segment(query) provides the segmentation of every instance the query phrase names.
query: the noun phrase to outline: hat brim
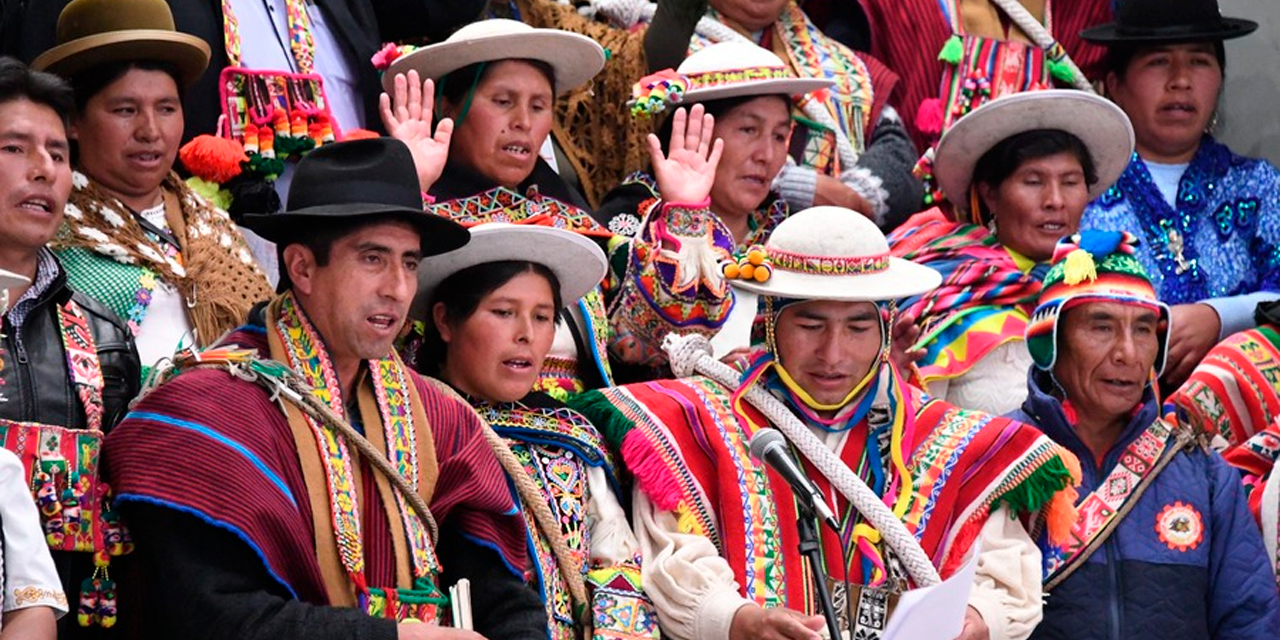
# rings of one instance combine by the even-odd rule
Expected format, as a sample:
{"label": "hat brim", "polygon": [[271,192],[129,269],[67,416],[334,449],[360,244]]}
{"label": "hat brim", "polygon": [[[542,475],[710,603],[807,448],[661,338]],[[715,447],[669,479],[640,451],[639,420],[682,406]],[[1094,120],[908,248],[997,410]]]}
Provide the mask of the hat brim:
{"label": "hat brim", "polygon": [[211,52],[208,44],[196,36],[176,31],[147,29],[113,31],[75,39],[47,50],[33,61],[32,68],[70,78],[80,72],[102,64],[114,62],[156,60],[172,63],[177,69],[184,87],[192,85],[203,73],[209,64]]}
{"label": "hat brim", "polygon": [[775,79],[736,83],[702,89],[693,89],[683,93],[682,103],[695,103],[728,98],[748,96],[781,95],[796,97],[833,86],[835,81],[816,78],[777,78]]}
{"label": "hat brim", "polygon": [[300,229],[323,220],[350,220],[367,216],[389,216],[409,223],[420,232],[422,256],[433,256],[460,248],[468,243],[470,235],[466,228],[448,219],[418,210],[375,203],[356,203],[350,204],[316,206],[271,214],[246,214],[240,223],[265,239],[277,244],[283,244],[296,238]]}
{"label": "hat brim", "polygon": [[1178,43],[1233,39],[1249,35],[1259,27],[1258,23],[1250,20],[1224,17],[1219,24],[1207,29],[1197,25],[1169,28],[1143,29],[1122,26],[1117,23],[1109,23],[1081,31],[1079,36],[1086,41],[1100,44],[1121,43]]}
{"label": "hat brim", "polygon": [[765,296],[811,300],[856,301],[887,301],[925,293],[941,285],[942,275],[934,269],[895,257],[889,257],[889,268],[879,273],[841,276],[799,273],[775,268],[768,280],[763,283],[736,279],[731,282],[734,287]]}
{"label": "hat brim", "polygon": [[1107,190],[1122,174],[1132,157],[1135,137],[1131,123],[1121,108],[1106,99],[1079,90],[1045,90],[1009,95],[985,104],[959,120],[942,136],[935,153],[933,171],[939,187],[958,210],[968,211],[968,195],[976,164],[985,153],[1005,139],[1023,132],[1046,129],[1064,131],[1080,139],[1091,154],[1098,180],[1088,188],[1089,199],[1093,200]]}
{"label": "hat brim", "polygon": [[601,47],[594,40],[582,35],[551,29],[537,29],[525,32],[486,35],[454,42],[442,42],[419,49],[396,59],[384,73],[382,79],[383,89],[389,93],[394,90],[394,79],[396,75],[416,70],[420,77],[438,80],[449,73],[480,62],[494,62],[511,59],[529,59],[544,62],[551,66],[555,74],[555,93],[559,95],[583,85],[598,73],[605,65],[605,56]]}
{"label": "hat brim", "polygon": [[438,286],[449,277],[467,268],[497,261],[525,261],[546,266],[555,274],[560,286],[561,299],[566,306],[574,303],[594,289],[606,275],[608,264],[602,249],[592,240],[578,233],[551,227],[497,223],[487,223],[471,228],[471,239],[464,248],[428,259],[420,266],[419,287],[411,317],[425,318],[428,304]]}

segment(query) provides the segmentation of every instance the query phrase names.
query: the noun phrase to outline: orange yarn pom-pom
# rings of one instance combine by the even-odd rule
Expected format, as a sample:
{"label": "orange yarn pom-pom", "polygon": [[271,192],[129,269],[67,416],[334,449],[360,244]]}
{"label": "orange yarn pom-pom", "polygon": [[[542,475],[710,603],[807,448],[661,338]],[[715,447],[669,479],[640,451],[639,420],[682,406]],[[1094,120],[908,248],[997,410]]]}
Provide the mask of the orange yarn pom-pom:
{"label": "orange yarn pom-pom", "polygon": [[723,273],[726,278],[731,279],[739,278],[740,272],[739,266],[733,262],[728,262],[723,265]]}
{"label": "orange yarn pom-pom", "polygon": [[756,265],[753,271],[752,276],[754,280],[760,283],[766,282],[772,276],[772,269],[770,265],[766,264]]}
{"label": "orange yarn pom-pom", "polygon": [[179,156],[185,167],[193,174],[206,181],[221,184],[226,182],[239,175],[242,170],[241,163],[248,160],[244,147],[237,141],[210,135],[199,135],[180,149]]}

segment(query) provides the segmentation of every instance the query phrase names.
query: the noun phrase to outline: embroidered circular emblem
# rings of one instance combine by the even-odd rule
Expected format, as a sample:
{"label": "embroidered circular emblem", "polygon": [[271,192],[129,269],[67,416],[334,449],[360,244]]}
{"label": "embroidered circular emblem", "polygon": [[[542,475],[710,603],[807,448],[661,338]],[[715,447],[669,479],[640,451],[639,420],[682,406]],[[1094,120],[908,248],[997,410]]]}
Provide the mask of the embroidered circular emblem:
{"label": "embroidered circular emblem", "polygon": [[641,220],[635,215],[627,213],[623,213],[616,216],[609,221],[607,226],[609,231],[617,235],[629,237],[638,237],[641,227]]}
{"label": "embroidered circular emblem", "polygon": [[1168,505],[1157,515],[1155,529],[1161,541],[1172,550],[1185,552],[1196,548],[1203,539],[1204,527],[1201,515],[1195,508],[1178,501]]}

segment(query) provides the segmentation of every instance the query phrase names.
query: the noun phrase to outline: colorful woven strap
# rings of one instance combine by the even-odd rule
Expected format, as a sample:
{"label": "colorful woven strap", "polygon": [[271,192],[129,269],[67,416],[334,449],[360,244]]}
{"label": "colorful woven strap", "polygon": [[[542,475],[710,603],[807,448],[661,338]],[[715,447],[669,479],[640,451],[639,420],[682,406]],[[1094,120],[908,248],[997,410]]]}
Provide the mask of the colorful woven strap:
{"label": "colorful woven strap", "polygon": [[[298,72],[302,74],[314,74],[314,64],[315,42],[311,29],[310,18],[307,12],[307,0],[286,0],[286,6],[291,50],[298,67]],[[224,44],[230,67],[241,67],[242,51],[238,20],[231,5],[231,0],[221,0],[223,18]]]}
{"label": "colorful woven strap", "polygon": [[83,405],[86,417],[87,429],[91,431],[101,431],[103,426],[104,405],[103,400],[104,379],[94,339],[82,310],[73,300],[69,300],[66,304],[58,307],[60,327],[72,382]]}
{"label": "colorful woven strap", "polygon": [[298,64],[298,71],[303,74],[314,74],[314,61],[315,43],[310,27],[310,19],[307,11],[306,0],[286,0],[291,49]]}
{"label": "colorful woven strap", "polygon": [[[1185,443],[1180,433],[1175,431],[1165,420],[1156,420],[1127,447],[1110,473],[1077,507],[1078,517],[1070,532],[1069,541],[1061,547],[1048,546],[1044,552],[1046,590],[1054,588],[1064,580],[1096,550],[1115,529],[1156,477]],[[1043,531],[1036,531],[1042,539]]]}

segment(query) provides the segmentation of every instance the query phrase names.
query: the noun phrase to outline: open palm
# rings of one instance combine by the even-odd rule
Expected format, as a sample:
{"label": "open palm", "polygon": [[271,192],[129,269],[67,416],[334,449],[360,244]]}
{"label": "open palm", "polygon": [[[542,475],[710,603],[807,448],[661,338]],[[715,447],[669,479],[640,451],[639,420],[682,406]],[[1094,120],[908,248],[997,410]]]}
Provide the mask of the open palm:
{"label": "open palm", "polygon": [[454,124],[450,118],[443,118],[433,132],[434,82],[429,79],[421,83],[417,71],[412,69],[408,74],[397,74],[394,79],[393,97],[383,92],[380,97],[380,107],[383,124],[390,135],[406,144],[410,150],[415,163],[421,190],[427,192],[441,174],[446,163]]}
{"label": "open palm", "polygon": [[652,168],[664,201],[691,204],[703,202],[710,193],[723,150],[723,140],[714,138],[714,117],[706,113],[702,104],[696,104],[688,112],[683,108],[677,109],[673,116],[672,134],[667,153],[663,153],[657,135],[649,134],[648,139]]}

